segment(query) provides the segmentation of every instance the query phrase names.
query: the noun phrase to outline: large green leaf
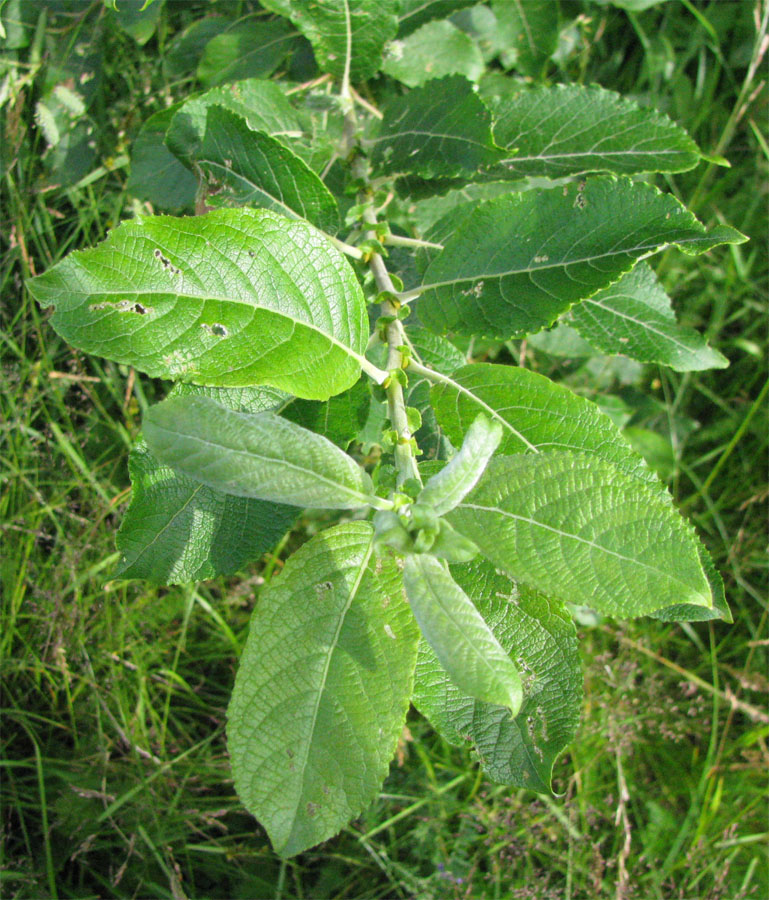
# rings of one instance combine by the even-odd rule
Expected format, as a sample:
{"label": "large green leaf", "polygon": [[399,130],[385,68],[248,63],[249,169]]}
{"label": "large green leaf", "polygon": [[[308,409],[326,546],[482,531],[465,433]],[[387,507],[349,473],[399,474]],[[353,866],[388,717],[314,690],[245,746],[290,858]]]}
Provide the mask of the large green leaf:
{"label": "large green leaf", "polygon": [[649,613],[680,603],[713,607],[711,590],[700,563],[698,542],[689,526],[655,488],[645,485],[599,458],[563,452],[497,458],[490,463],[477,486],[447,518],[458,531],[473,541],[490,560],[513,577],[555,598],[624,618]]}
{"label": "large green leaf", "polygon": [[536,79],[541,76],[549,58],[556,49],[559,29],[559,12],[557,0],[494,0],[491,5],[497,20],[498,40],[507,47],[501,58],[505,65],[514,67],[523,74]]}
{"label": "large green leaf", "polygon": [[389,46],[382,69],[385,73],[411,87],[419,86],[431,79],[453,74],[461,75],[472,81],[478,81],[484,69],[483,57],[475,41],[446,19],[427,23],[403,40],[393,41]]}
{"label": "large green leaf", "polygon": [[347,509],[368,505],[375,490],[367,473],[333,443],[269,411],[251,414],[231,410],[206,397],[174,397],[148,409],[144,419],[144,437],[159,460],[191,478],[225,493],[304,507]]}
{"label": "large green leaf", "polygon": [[[298,510],[293,507],[225,494],[188,477],[159,462],[141,438],[131,451],[128,464],[133,488],[131,501],[117,536],[117,546],[122,555],[117,574],[122,577],[147,579],[155,583],[172,584],[193,582],[233,573],[275,545],[297,517]],[[179,384],[171,394],[208,396],[231,408],[251,412],[280,408],[286,403],[286,394],[270,388],[219,389]]]}
{"label": "large green leaf", "polygon": [[248,78],[265,78],[273,73],[284,60],[299,36],[288,23],[282,20],[247,19],[211,39],[207,44],[197,68],[197,76],[201,83],[207,87]]}
{"label": "large green leaf", "polygon": [[132,145],[130,173],[126,188],[134,196],[141,200],[150,202],[155,209],[173,212],[192,207],[195,201],[198,182],[194,175],[169,151],[164,142],[167,130],[174,115],[182,104],[177,103],[150,116],[144,123]]}
{"label": "large green leaf", "polygon": [[642,362],[665,364],[678,371],[686,371],[722,368],[728,365],[728,360],[718,351],[710,347],[702,336],[695,330],[678,324],[669,298],[652,269],[645,263],[641,263],[615,283],[587,300],[575,305],[570,312],[570,324],[588,341],[604,353],[613,354],[621,353]]}
{"label": "large green leaf", "polygon": [[172,118],[166,137],[166,145],[181,161],[190,167],[204,137],[208,107],[215,105],[222,106],[245,118],[250,128],[267,134],[286,142],[302,136],[302,127],[296,112],[277,83],[258,79],[248,79],[236,83],[219,86],[186,100]]}
{"label": "large green leaf", "polygon": [[502,158],[504,152],[495,146],[492,137],[490,112],[476,93],[471,82],[458,74],[431,81],[392,101],[385,109],[379,133],[372,139],[374,164],[385,171],[433,178],[475,174],[478,169],[488,166]]}
{"label": "large green leaf", "polygon": [[312,226],[263,210],[221,210],[193,218],[146,217],[121,225],[98,248],[74,253],[44,274],[28,282],[32,294],[44,307],[56,306],[51,322],[55,330],[77,348],[131,365],[153,376],[216,386],[270,385],[309,399],[324,399],[351,386],[360,375],[368,329],[365,305],[358,281],[346,260]]}
{"label": "large green leaf", "polygon": [[459,747],[472,740],[484,771],[492,780],[544,792],[549,791],[553,762],[575,735],[582,698],[582,684],[576,634],[573,622],[563,605],[523,585],[518,585],[499,572],[487,561],[479,558],[471,563],[450,567],[456,582],[470,597],[504,650],[515,663],[523,678],[524,698],[518,716],[511,717],[508,709],[476,700],[459,690],[450,679],[427,642],[420,639],[413,702],[445,739]]}
{"label": "large green leaf", "polygon": [[471,697],[504,707],[516,715],[522,703],[522,685],[517,669],[468,596],[453,580],[447,567],[432,556],[425,554],[409,554],[406,559],[403,575],[403,582],[410,605],[424,637],[454,684]]}
{"label": "large green leaf", "polygon": [[339,229],[339,215],[336,201],[326,186],[302,159],[280,142],[263,132],[251,130],[245,118],[221,106],[211,106],[207,112],[205,136],[195,156],[195,163],[207,180],[207,203],[211,205],[252,205],[264,207],[294,218],[303,218],[322,230],[333,233]]}
{"label": "large green leaf", "polygon": [[537,176],[558,177],[588,172],[603,171],[624,174],[643,172],[677,172],[693,168],[700,160],[700,151],[685,130],[654,109],[644,108],[620,95],[597,86],[567,85],[539,86],[529,89],[517,82],[511,82],[510,91],[491,102],[495,113],[494,136],[497,143],[514,151],[500,164],[510,177]]}
{"label": "large green leaf", "polygon": [[653,187],[621,177],[603,176],[541,192],[524,192],[477,204],[425,270],[418,312],[423,323],[439,332],[454,331],[504,339],[542,329],[577,301],[585,299],[617,280],[638,260],[672,244],[693,255],[723,243],[740,243],[746,238],[727,226],[718,226],[710,232],[671,195],[663,194]]}
{"label": "large green leaf", "polygon": [[281,415],[303,427],[323,436],[341,448],[346,450],[352,442],[359,439],[360,434],[366,423],[372,398],[369,378],[362,378],[352,388],[323,402],[295,399],[288,403],[282,411]]}
{"label": "large green leaf", "polygon": [[320,69],[342,79],[346,71],[353,82],[363,81],[375,75],[381,66],[383,46],[397,33],[398,23],[396,14],[398,7],[396,0],[314,0],[310,3],[305,0],[262,0],[262,5],[276,13],[288,17],[311,43]]}
{"label": "large green leaf", "polygon": [[264,825],[277,852],[289,857],[333,835],[373,800],[385,776],[405,719],[412,687],[419,631],[403,598],[401,573],[392,556],[372,559],[373,528],[366,523],[346,523],[319,533],[294,554],[262,594],[252,618],[248,640],[243,651],[228,712],[228,742],[236,788],[244,804]]}
{"label": "large green leaf", "polygon": [[494,453],[503,437],[503,429],[500,422],[479,413],[467,430],[460,450],[440,472],[431,477],[420,493],[418,502],[431,507],[438,516],[443,515],[453,509],[476,484],[489,460]]}
{"label": "large green leaf", "polygon": [[457,447],[480,412],[502,425],[503,436],[498,454],[536,453],[564,450],[593,454],[641,481],[659,485],[658,479],[639,454],[635,452],[609,417],[596,404],[541,375],[520,367],[485,364],[471,364],[463,367],[437,382],[431,390],[431,399],[438,421]]}

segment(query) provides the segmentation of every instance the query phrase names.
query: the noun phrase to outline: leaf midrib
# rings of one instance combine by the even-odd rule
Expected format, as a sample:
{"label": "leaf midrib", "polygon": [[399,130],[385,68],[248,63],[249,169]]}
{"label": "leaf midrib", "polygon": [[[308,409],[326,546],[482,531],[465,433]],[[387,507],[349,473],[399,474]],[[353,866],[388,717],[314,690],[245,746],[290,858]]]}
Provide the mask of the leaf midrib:
{"label": "leaf midrib", "polygon": [[[498,507],[489,507],[478,504],[467,503],[458,505],[457,509],[472,509],[484,512],[497,513],[507,518],[527,523],[531,525],[551,532],[561,537],[585,544],[601,552],[615,557],[623,561],[662,576],[666,579],[676,582],[686,588],[689,593],[693,590],[692,585],[677,577],[669,571],[665,571],[635,558],[627,556],[588,539],[579,536],[571,532],[564,531],[539,521],[535,519],[509,512]],[[702,605],[706,608],[713,608],[708,604],[694,604]],[[702,596],[699,592],[696,596]]]}

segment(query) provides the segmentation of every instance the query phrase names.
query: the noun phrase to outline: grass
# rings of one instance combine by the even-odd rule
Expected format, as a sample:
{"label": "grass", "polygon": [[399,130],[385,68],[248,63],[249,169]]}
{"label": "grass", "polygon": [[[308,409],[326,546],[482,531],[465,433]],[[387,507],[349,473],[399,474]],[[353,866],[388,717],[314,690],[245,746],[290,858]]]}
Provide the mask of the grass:
{"label": "grass", "polygon": [[[54,334],[23,288],[23,280],[76,248],[96,243],[132,208],[120,159],[141,121],[171,86],[166,85],[151,43],[143,50],[98,13],[33,18],[31,45],[17,49],[5,105],[0,276],[3,384],[0,429],[0,528],[2,532],[2,896],[17,898],[302,898],[646,898],[702,900],[766,896],[769,891],[767,848],[767,569],[765,528],[767,423],[765,352],[767,146],[760,133],[766,113],[752,3],[668,3],[640,15],[595,6],[569,76],[614,87],[669,110],[708,151],[729,157],[732,169],[701,167],[667,183],[708,222],[727,221],[751,235],[751,243],[693,260],[671,253],[658,266],[683,320],[702,329],[732,362],[728,370],[682,375],[649,367],[624,385],[622,368],[608,362],[570,363],[535,352],[529,363],[588,392],[614,393],[633,411],[633,423],[658,432],[672,447],[671,489],[701,532],[723,574],[735,623],[676,625],[644,620],[581,626],[586,695],[582,729],[557,768],[560,797],[547,798],[485,782],[468,753],[448,746],[414,713],[381,797],[339,837],[285,864],[272,853],[265,836],[234,796],[224,745],[224,712],[255,595],[280,561],[270,556],[237,577],[185,588],[158,589],[109,579],[116,559],[113,540],[128,493],[126,458],[144,407],[161,389],[124,368],[73,352]],[[46,142],[32,123],[53,56],[45,35],[62,47],[96,43],[105,63],[91,115],[98,147],[85,177],[57,188],[57,173],[41,161]],[[169,9],[166,34],[196,16],[194,4]]]}

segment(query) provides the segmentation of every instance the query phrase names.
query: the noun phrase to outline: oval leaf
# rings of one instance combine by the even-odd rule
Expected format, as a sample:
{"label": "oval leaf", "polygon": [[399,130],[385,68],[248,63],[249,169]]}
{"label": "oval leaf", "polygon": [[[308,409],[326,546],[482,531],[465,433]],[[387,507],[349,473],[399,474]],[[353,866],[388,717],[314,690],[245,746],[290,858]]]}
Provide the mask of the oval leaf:
{"label": "oval leaf", "polygon": [[689,253],[701,253],[721,243],[740,243],[746,238],[727,226],[719,226],[707,234],[703,225],[671,195],[662,194],[654,187],[627,179],[603,176],[545,191],[515,194],[476,205],[425,270],[419,309],[420,321],[437,332],[453,331],[505,339],[545,328],[577,301],[587,298],[618,279],[640,259],[672,244]]}
{"label": "oval leaf", "polygon": [[698,147],[685,131],[666,116],[598,86],[568,85],[540,86],[528,89],[516,82],[511,82],[511,90],[492,102],[497,117],[493,128],[496,142],[514,152],[501,162],[509,177],[544,176],[554,178],[590,172],[611,172],[619,174],[632,174],[642,172],[680,172],[696,167],[701,157]]}
{"label": "oval leaf", "polygon": [[658,491],[626,475],[602,460],[572,453],[551,453],[534,456],[502,457],[492,460],[477,487],[447,518],[458,531],[471,539],[488,559],[515,578],[565,602],[586,606],[621,618],[645,614],[683,603],[712,608],[711,590],[699,559],[698,542],[691,529]]}
{"label": "oval leaf", "polygon": [[349,264],[318,232],[305,223],[288,220],[268,210],[222,210],[191,218],[150,217],[123,224],[95,249],[73,253],[50,270],[29,282],[30,291],[43,307],[56,306],[51,322],[55,330],[75,347],[137,368],[153,376],[222,387],[267,384],[308,399],[325,399],[352,386],[360,374],[367,337],[367,318],[362,291]]}
{"label": "oval leaf", "polygon": [[498,573],[488,561],[480,559],[472,563],[450,568],[458,584],[472,599],[490,629],[523,676],[524,699],[518,715],[513,718],[506,708],[476,700],[461,691],[450,679],[427,642],[420,639],[413,702],[448,742],[461,746],[472,741],[486,775],[494,781],[549,793],[553,762],[575,736],[582,700],[582,682],[576,632],[572,619],[561,604]]}
{"label": "oval leaf", "polygon": [[348,523],[322,531],[295,553],[260,596],[240,663],[228,712],[228,744],[237,791],[244,804],[266,828],[276,852],[289,857],[333,835],[374,799],[386,774],[407,714],[419,632],[403,597],[400,571],[392,557],[372,559],[372,527],[366,523]]}
{"label": "oval leaf", "polygon": [[403,579],[407,597],[422,633],[451,679],[462,691],[477,699],[508,708],[516,715],[522,702],[522,685],[517,669],[486,624],[471,600],[453,580],[447,568],[434,557],[426,554],[413,554],[406,557]]}
{"label": "oval leaf", "polygon": [[211,106],[207,112],[204,141],[195,155],[195,162],[207,180],[206,202],[212,206],[252,205],[268,208],[292,218],[303,218],[322,230],[335,234],[339,226],[339,214],[336,201],[326,186],[307,164],[283,144],[265,133],[251,130],[244,118],[223,107]]}
{"label": "oval leaf", "polygon": [[225,493],[303,507],[346,509],[378,504],[370,477],[348,456],[330,441],[270,412],[251,414],[230,410],[205,397],[173,397],[149,409],[145,416],[143,428],[147,443],[160,461],[193,479]]}
{"label": "oval leaf", "polygon": [[405,39],[391,42],[388,46],[385,61],[382,67],[383,72],[411,87],[416,87],[431,79],[457,73],[472,81],[477,81],[483,72],[484,64],[480,49],[474,40],[446,19],[427,23]]}
{"label": "oval leaf", "polygon": [[651,268],[645,263],[640,263],[616,283],[574,306],[570,312],[570,323],[582,337],[603,352],[609,354],[623,354],[641,362],[667,365],[678,371],[697,371],[728,366],[728,360],[719,352],[708,345],[703,336],[693,329],[680,325],[676,322],[670,299]]}

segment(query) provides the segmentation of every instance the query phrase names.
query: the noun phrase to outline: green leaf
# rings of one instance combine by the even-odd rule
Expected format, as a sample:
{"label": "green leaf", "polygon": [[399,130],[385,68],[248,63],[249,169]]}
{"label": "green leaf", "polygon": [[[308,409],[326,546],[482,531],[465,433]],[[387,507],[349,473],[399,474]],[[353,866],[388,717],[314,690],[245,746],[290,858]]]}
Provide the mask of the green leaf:
{"label": "green leaf", "polygon": [[143,0],[119,0],[119,3],[113,3],[109,13],[123,30],[128,34],[141,46],[147,43],[155,32],[163,4],[155,2],[149,5]]}
{"label": "green leaf", "polygon": [[228,744],[236,788],[244,804],[266,828],[276,852],[287,858],[333,835],[376,797],[403,727],[411,693],[419,632],[402,595],[402,577],[393,557],[372,558],[372,527],[366,523],[347,523],[318,533],[287,561],[283,570],[262,593],[252,618],[249,636],[241,658],[228,713]]}
{"label": "green leaf", "polygon": [[168,43],[162,60],[164,72],[170,82],[188,75],[194,73],[208,43],[218,35],[237,25],[235,21],[222,15],[214,15],[198,19],[179,33]]}
{"label": "green leaf", "polygon": [[167,148],[164,141],[167,130],[174,115],[182,104],[177,103],[150,116],[142,126],[132,146],[130,172],[126,187],[129,193],[141,200],[150,202],[157,210],[175,211],[190,208],[194,205],[198,182],[194,176]]}
{"label": "green leaf", "polygon": [[47,272],[28,282],[31,293],[45,307],[57,307],[50,321],[56,331],[78,349],[134,366],[152,376],[226,387],[267,384],[308,399],[325,399],[352,386],[360,375],[368,333],[365,305],[359,284],[347,262],[312,226],[263,210],[222,210],[191,218],[146,217],[121,225],[97,248],[72,254]]}
{"label": "green leaf", "polygon": [[302,127],[296,112],[277,83],[265,80],[250,79],[213,88],[185,101],[173,117],[166,136],[166,146],[186,165],[191,167],[205,134],[207,111],[210,106],[217,105],[222,106],[245,118],[250,128],[267,134],[283,141],[301,137]]}
{"label": "green leaf", "polygon": [[406,324],[406,333],[410,344],[422,363],[443,374],[449,374],[465,364],[466,356],[460,349],[444,338],[422,327]]}
{"label": "green leaf", "polygon": [[479,79],[484,69],[483,57],[475,41],[447,20],[428,22],[404,40],[393,41],[388,45],[382,71],[410,87],[417,87],[431,79],[453,74],[461,75],[474,82]]}
{"label": "green leaf", "polygon": [[424,637],[452,681],[464,692],[477,699],[508,708],[515,715],[519,712],[522,700],[522,686],[518,671],[468,596],[453,580],[447,567],[432,556],[425,554],[412,554],[407,556],[403,576],[403,582],[410,605]]}
{"label": "green leaf", "polygon": [[565,452],[546,453],[493,459],[474,491],[447,517],[460,533],[470,538],[489,559],[513,577],[557,599],[624,618],[653,612],[681,602],[704,607],[713,607],[712,593],[699,560],[699,543],[690,528],[660,493],[599,458]]}
{"label": "green leaf", "polygon": [[381,66],[384,44],[396,35],[398,24],[396,14],[398,7],[396,0],[315,0],[311,3],[301,0],[262,0],[262,5],[274,12],[289,18],[311,43],[320,69],[342,80],[347,70],[353,82],[363,81],[375,75]]}
{"label": "green leaf", "polygon": [[268,411],[252,414],[230,410],[205,397],[174,397],[150,408],[143,419],[145,440],[159,460],[191,478],[225,493],[297,506],[336,509],[351,509],[368,505],[374,493],[374,487],[367,473],[330,441]]}
{"label": "green leaf", "polygon": [[686,604],[677,604],[650,614],[652,618],[664,621],[702,621],[720,619],[728,623],[733,623],[733,618],[726,599],[722,577],[716,568],[708,551],[704,546],[700,544],[699,548],[700,562],[710,585],[713,602],[712,609]]}
{"label": "green leaf", "polygon": [[399,37],[409,34],[426,22],[435,19],[444,18],[466,7],[474,5],[479,0],[400,0],[399,11]]}
{"label": "green leaf", "polygon": [[[160,463],[141,438],[131,451],[128,463],[132,486],[131,501],[117,536],[117,546],[121,553],[121,561],[116,575],[126,578],[142,578],[158,584],[177,584],[199,581],[235,572],[273,547],[295,520],[297,508],[225,494],[191,479]],[[171,394],[209,396],[226,406],[251,412],[278,408],[285,403],[285,394],[269,388],[219,389],[180,384]]]}
{"label": "green leaf", "polygon": [[540,0],[494,0],[490,6],[496,17],[500,43],[507,47],[507,51],[502,56],[503,64],[514,67],[523,74],[536,79],[542,76],[547,63],[557,46],[559,26],[559,10],[556,0],[550,0],[544,3]]}
{"label": "green leaf", "polygon": [[272,74],[284,60],[298,37],[296,33],[284,20],[251,19],[240,23],[211,39],[207,44],[197,68],[197,77],[204,86],[209,87],[248,78],[265,78]]}
{"label": "green leaf", "polygon": [[501,425],[504,434],[497,453],[507,456],[522,453],[537,453],[565,450],[591,454],[612,464],[628,475],[661,488],[656,477],[639,454],[635,452],[612,421],[596,404],[543,376],[521,367],[473,363],[460,369],[432,386],[431,399],[438,421],[454,445],[459,446],[478,414],[483,413]]}
{"label": "green leaf", "polygon": [[640,172],[677,172],[691,169],[699,163],[701,156],[697,146],[684,129],[656,110],[642,107],[630,100],[596,85],[569,85],[539,86],[529,89],[512,81],[510,91],[491,104],[495,113],[494,136],[497,143],[515,152],[502,161],[500,168],[506,170],[509,177],[544,176],[555,178],[581,173],[602,171],[628,175]]}
{"label": "green leaf", "polygon": [[480,203],[466,217],[425,271],[418,312],[423,323],[437,332],[453,331],[502,339],[541,330],[578,300],[586,299],[630,270],[636,261],[672,244],[693,255],[723,243],[741,243],[745,237],[727,226],[718,226],[710,232],[671,195],[661,194],[656,188],[621,177],[602,176],[544,191],[520,193]]}
{"label": "green leaf", "polygon": [[296,155],[282,143],[263,132],[250,130],[245,118],[221,106],[211,106],[207,111],[205,136],[194,161],[208,181],[207,203],[211,205],[253,205],[265,207],[293,218],[303,218],[322,230],[333,233],[339,229],[339,215],[336,200],[317,175]]}
{"label": "green leaf", "polygon": [[449,679],[426,640],[420,640],[415,679],[414,704],[448,742],[461,746],[471,740],[487,776],[494,781],[549,793],[554,760],[573,739],[577,728],[582,699],[582,683],[575,626],[562,604],[500,574],[485,560],[480,559],[472,563],[452,567],[451,571],[457,583],[470,597],[504,650],[523,674],[524,699],[518,715],[512,718],[506,708],[478,701],[459,690]]}
{"label": "green leaf", "polygon": [[620,353],[642,362],[667,365],[678,371],[695,371],[729,366],[728,360],[718,351],[710,347],[698,332],[676,322],[670,299],[651,268],[645,263],[641,263],[615,283],[592,297],[574,306],[570,313],[570,323],[585,339],[605,353],[612,354]]}
{"label": "green leaf", "polygon": [[282,416],[301,426],[325,437],[344,450],[354,441],[358,440],[366,422],[372,397],[368,378],[362,378],[350,389],[323,402],[294,399],[281,412]]}
{"label": "green leaf", "polygon": [[418,502],[431,507],[439,515],[443,515],[453,509],[476,484],[503,437],[503,428],[499,422],[486,417],[483,413],[479,413],[467,430],[460,450],[443,469],[429,480],[419,495]]}
{"label": "green leaf", "polygon": [[429,178],[476,174],[477,170],[497,162],[504,154],[493,142],[491,130],[491,114],[468,80],[458,74],[431,81],[401,97],[396,98],[386,107],[378,135],[372,139],[374,165],[387,172],[416,174]]}

